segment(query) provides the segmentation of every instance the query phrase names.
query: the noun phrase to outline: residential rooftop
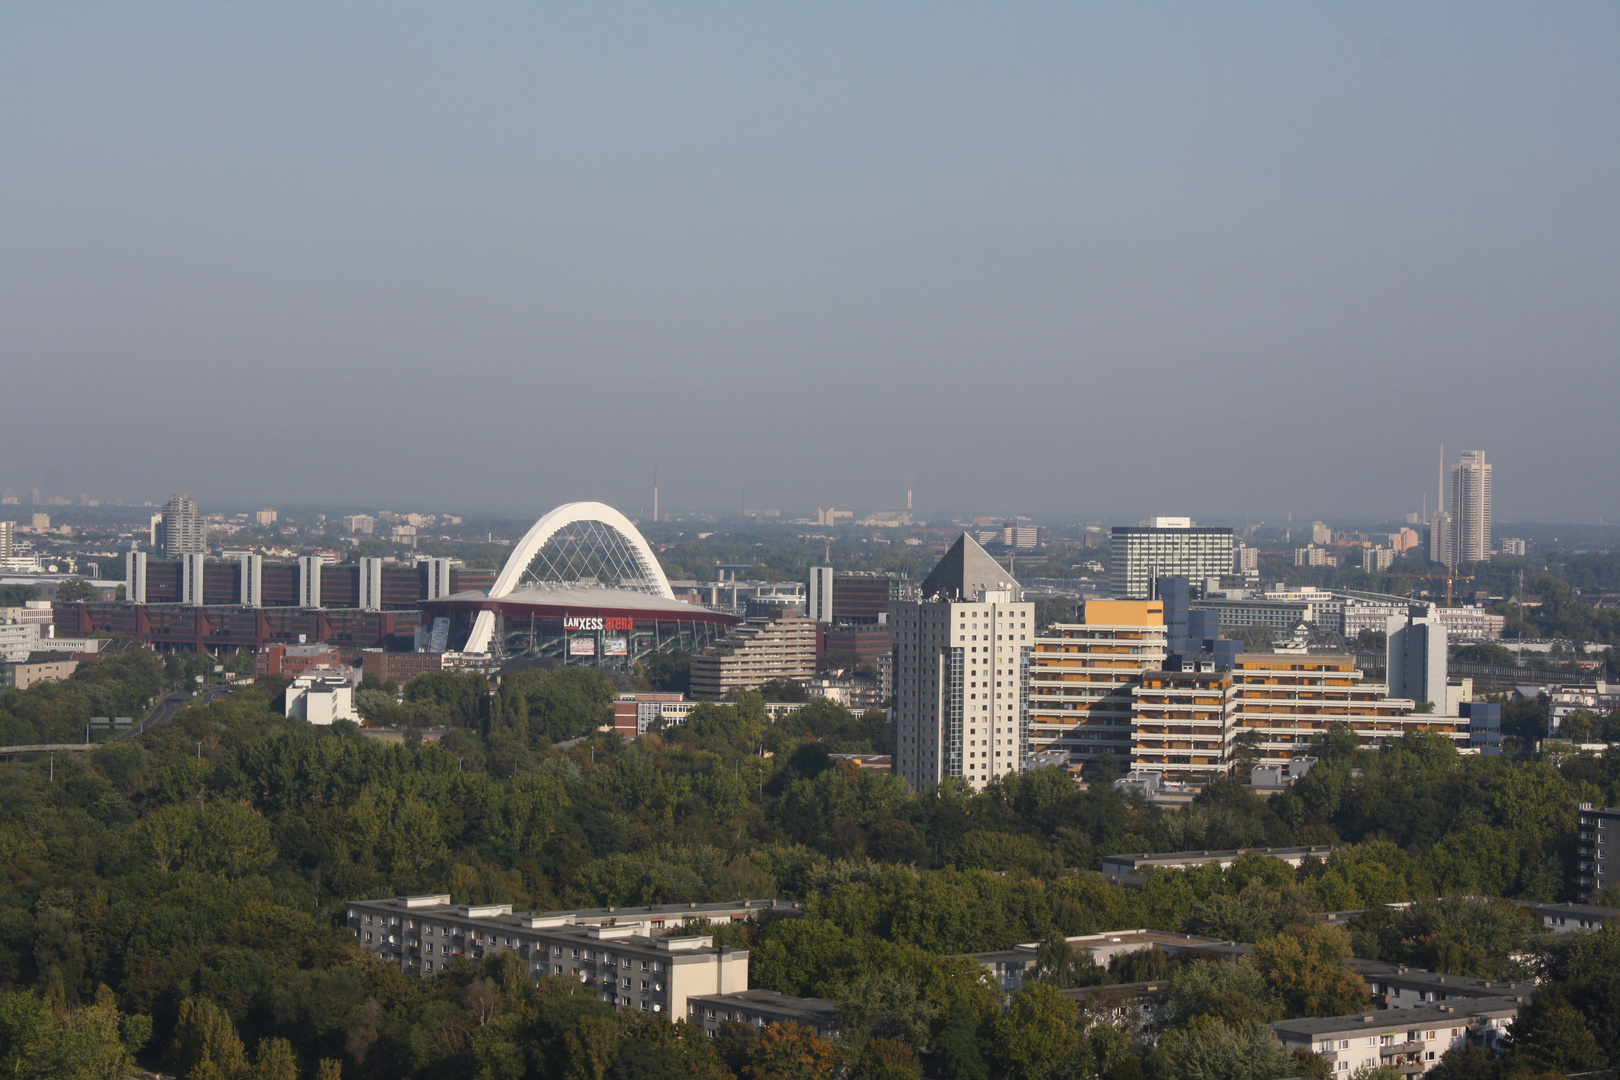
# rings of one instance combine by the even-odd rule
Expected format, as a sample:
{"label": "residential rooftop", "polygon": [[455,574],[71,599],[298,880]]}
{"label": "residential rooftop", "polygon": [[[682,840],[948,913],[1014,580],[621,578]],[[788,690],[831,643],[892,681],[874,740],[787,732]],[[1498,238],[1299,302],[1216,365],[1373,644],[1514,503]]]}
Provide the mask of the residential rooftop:
{"label": "residential rooftop", "polygon": [[1472,1018],[1498,1019],[1513,1016],[1530,1000],[1528,996],[1469,999],[1452,1004],[1436,1004],[1418,1008],[1373,1010],[1333,1017],[1319,1017],[1274,1021],[1270,1025],[1276,1032],[1302,1037],[1313,1037],[1353,1032],[1367,1034],[1401,1032],[1427,1024],[1450,1025]]}

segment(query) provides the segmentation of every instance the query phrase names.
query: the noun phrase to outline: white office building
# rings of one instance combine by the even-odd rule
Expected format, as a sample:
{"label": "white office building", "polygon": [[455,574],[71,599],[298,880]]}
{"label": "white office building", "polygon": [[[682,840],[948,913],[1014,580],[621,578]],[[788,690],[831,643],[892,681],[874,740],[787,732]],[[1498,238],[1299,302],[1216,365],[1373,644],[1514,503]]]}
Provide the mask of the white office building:
{"label": "white office building", "polygon": [[1234,561],[1234,536],[1231,527],[1195,527],[1188,518],[1154,518],[1151,525],[1112,527],[1110,537],[1111,587],[1115,599],[1151,599],[1154,595],[1154,583],[1158,578],[1176,576],[1199,582],[1231,574]]}
{"label": "white office building", "polygon": [[980,788],[995,777],[1020,770],[1029,747],[1027,697],[1030,654],[1035,636],[1034,603],[1023,602],[1021,586],[974,540],[964,533],[920,586],[915,600],[893,604],[896,738],[893,771],[919,790],[931,788],[954,776]]}
{"label": "white office building", "polygon": [[297,677],[284,693],[284,713],[290,718],[302,719],[314,725],[327,726],[338,720],[346,720],[358,723],[359,717],[354,706],[354,685],[349,676],[343,672],[330,670],[317,670]]}

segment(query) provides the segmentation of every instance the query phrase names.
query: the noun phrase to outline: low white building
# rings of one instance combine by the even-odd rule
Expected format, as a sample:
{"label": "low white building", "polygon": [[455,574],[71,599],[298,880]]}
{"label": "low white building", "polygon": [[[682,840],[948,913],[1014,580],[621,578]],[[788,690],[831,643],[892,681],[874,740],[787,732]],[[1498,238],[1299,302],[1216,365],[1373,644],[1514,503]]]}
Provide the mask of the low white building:
{"label": "low white building", "polygon": [[1529,998],[1502,996],[1424,1005],[1416,1008],[1384,1009],[1337,1017],[1277,1021],[1270,1024],[1285,1048],[1308,1050],[1327,1058],[1332,1074],[1348,1076],[1357,1071],[1391,1067],[1408,1076],[1420,1075],[1434,1068],[1446,1051],[1472,1044],[1496,1052],[1519,1009]]}
{"label": "low white building", "polygon": [[1549,686],[1545,689],[1549,700],[1549,731],[1554,734],[1559,730],[1564,720],[1574,713],[1583,712],[1600,715],[1620,709],[1620,686],[1599,680],[1590,683]]}
{"label": "low white building", "polygon": [[354,704],[354,686],[348,675],[328,670],[318,670],[297,677],[285,692],[284,711],[288,717],[302,719],[312,724],[326,726],[340,719],[358,723],[359,717]]}
{"label": "low white building", "polygon": [[26,660],[29,654],[39,650],[41,637],[39,625],[32,622],[10,621],[0,621],[0,662],[20,662]]}

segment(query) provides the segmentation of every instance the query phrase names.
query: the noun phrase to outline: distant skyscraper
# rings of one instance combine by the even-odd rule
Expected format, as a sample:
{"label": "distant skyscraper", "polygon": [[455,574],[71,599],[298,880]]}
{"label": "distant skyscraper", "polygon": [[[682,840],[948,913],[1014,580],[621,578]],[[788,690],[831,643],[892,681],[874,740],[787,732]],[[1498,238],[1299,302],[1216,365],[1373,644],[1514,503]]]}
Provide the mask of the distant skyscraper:
{"label": "distant skyscraper", "polygon": [[15,542],[14,532],[15,528],[15,523],[11,521],[2,521],[0,525],[0,558],[8,558],[12,556]]}
{"label": "distant skyscraper", "polygon": [[1449,514],[1437,513],[1430,521],[1429,561],[1449,566],[1455,565],[1455,558],[1453,542],[1453,525]]}
{"label": "distant skyscraper", "polygon": [[1485,451],[1464,452],[1459,463],[1451,468],[1451,510],[1453,538],[1451,544],[1457,564],[1489,560],[1491,553],[1491,466],[1487,464]]}
{"label": "distant skyscraper", "polygon": [[834,571],[832,567],[811,567],[808,586],[807,616],[818,623],[829,624],[833,622],[832,608],[834,585]]}
{"label": "distant skyscraper", "polygon": [[195,501],[188,494],[174,493],[162,510],[159,542],[162,553],[166,558],[176,558],[187,554],[206,553],[207,547],[205,526]]}

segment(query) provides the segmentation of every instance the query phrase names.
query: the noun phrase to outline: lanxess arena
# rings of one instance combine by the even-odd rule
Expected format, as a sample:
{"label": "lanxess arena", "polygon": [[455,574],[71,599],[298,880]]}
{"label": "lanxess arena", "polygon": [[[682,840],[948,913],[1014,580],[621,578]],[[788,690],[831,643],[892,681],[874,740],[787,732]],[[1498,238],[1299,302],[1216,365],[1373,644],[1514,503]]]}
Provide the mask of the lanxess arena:
{"label": "lanxess arena", "polygon": [[593,666],[624,667],[655,651],[700,650],[740,621],[737,617],[677,600],[651,548],[634,524],[614,508],[595,501],[563,504],[543,516],[519,542],[489,591],[466,591],[422,602],[425,614],[449,649],[504,657],[531,656]]}

